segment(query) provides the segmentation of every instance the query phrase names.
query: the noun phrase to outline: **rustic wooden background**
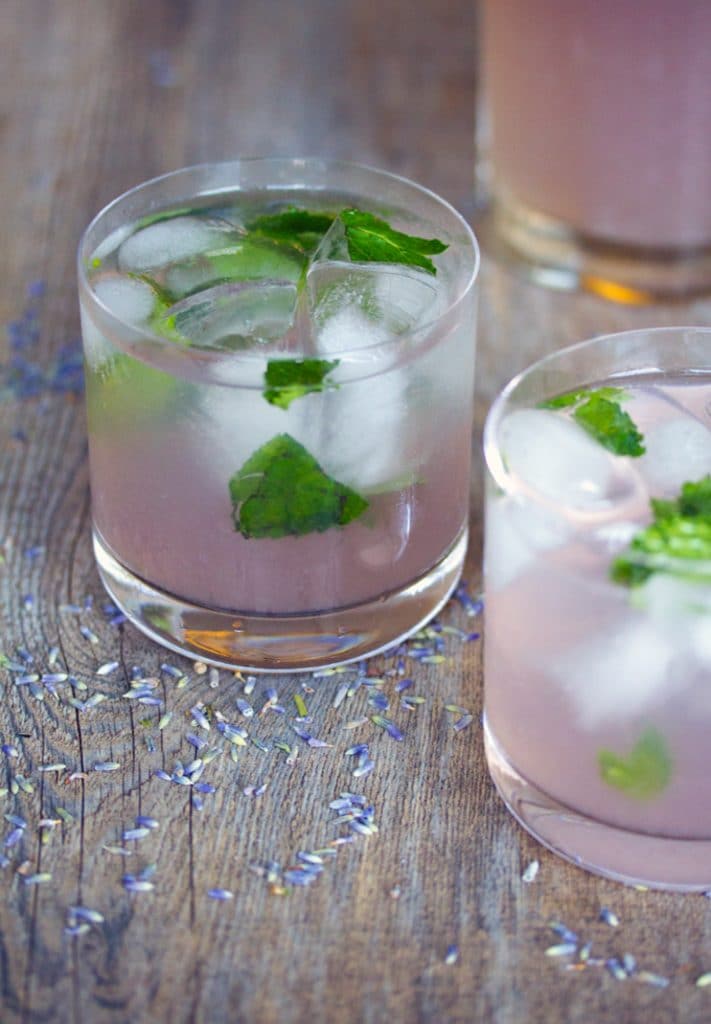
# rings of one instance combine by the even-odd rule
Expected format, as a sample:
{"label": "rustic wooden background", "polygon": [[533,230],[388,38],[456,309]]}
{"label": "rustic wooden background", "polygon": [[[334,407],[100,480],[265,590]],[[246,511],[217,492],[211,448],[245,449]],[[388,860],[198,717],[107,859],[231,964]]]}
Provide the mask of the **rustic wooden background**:
{"label": "rustic wooden background", "polygon": [[[189,163],[256,154],[321,154],[379,165],[418,179],[472,213],[476,11],[473,0],[384,0],[372,5],[344,0],[62,0],[3,0],[0,98],[2,225],[0,317],[9,327],[2,355],[0,419],[0,584],[4,669],[0,671],[0,811],[5,814],[0,880],[0,1019],[4,1022],[210,1022],[547,1021],[706,1021],[711,1019],[711,994],[694,983],[711,965],[711,908],[705,897],[641,893],[588,876],[541,850],[507,815],[486,776],[481,738],[481,640],[461,638],[482,624],[456,601],[445,613],[444,657],[405,663],[424,702],[417,710],[392,712],[406,736],[401,744],[370,726],[345,731],[343,724],[371,712],[366,687],[334,709],[334,694],[355,672],[316,679],[260,679],[250,699],[258,711],[271,684],[290,715],[295,691],[303,694],[326,749],[303,748],[293,765],[282,751],[249,746],[215,759],[205,770],[204,808],[193,806],[190,789],[151,775],[195,754],[185,737],[191,729],[216,747],[218,736],[190,726],[190,708],[202,700],[236,721],[237,682],[227,673],[199,675],[191,662],[167,655],[108,617],[90,549],[85,423],[76,364],[78,329],[74,255],[81,229],[105,202],[141,180]],[[492,397],[514,371],[555,346],[610,329],[676,322],[711,324],[711,304],[634,309],[537,289],[485,258],[481,286],[476,433]],[[343,846],[313,885],[282,894],[248,867],[318,847],[337,835],[327,803],[342,789],[362,791],[372,802],[380,832]],[[592,940],[600,956],[634,954],[640,967],[669,979],[664,989],[635,978],[619,982],[604,968],[570,971],[543,951],[556,940],[546,923],[553,917]],[[468,588],[475,594],[480,581],[481,463],[475,460]],[[159,680],[160,707],[125,699],[133,665]],[[370,742],[377,769],[361,782],[352,778],[345,747],[362,738]],[[266,746],[290,732],[272,711],[242,723]],[[159,822],[144,839],[123,839],[139,814]],[[456,732],[447,701],[472,711],[473,725]],[[121,882],[126,873],[154,886],[130,893]],[[619,928],[597,921],[602,905],[617,912]],[[185,674],[185,684],[159,669],[165,660]],[[521,876],[534,859],[541,869],[532,883]],[[215,887],[232,891],[231,901],[209,897]],[[386,673],[396,663],[383,657],[371,667]],[[383,687],[397,707],[394,676]],[[97,913],[71,917],[77,904]]]}

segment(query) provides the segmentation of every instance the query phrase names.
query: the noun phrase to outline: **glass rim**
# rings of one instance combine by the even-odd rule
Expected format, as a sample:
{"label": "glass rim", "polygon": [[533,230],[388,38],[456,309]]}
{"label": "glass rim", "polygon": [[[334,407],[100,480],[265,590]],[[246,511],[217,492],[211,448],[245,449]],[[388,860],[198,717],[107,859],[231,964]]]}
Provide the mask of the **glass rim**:
{"label": "glass rim", "polygon": [[[441,208],[458,224],[469,244],[465,249],[471,256],[471,267],[465,267],[464,279],[451,300],[435,317],[380,342],[339,352],[339,357],[344,360],[373,351],[384,352],[410,339],[427,333],[454,314],[471,294],[478,279],[481,266],[480,248],[473,230],[462,214],[448,201],[433,191],[404,176],[353,161],[315,157],[254,156],[226,161],[208,161],[179,168],[143,181],[113,198],[97,212],[83,231],[79,240],[77,254],[77,272],[80,295],[97,308],[102,318],[122,332],[128,332],[139,341],[148,342],[159,350],[174,352],[176,343],[145,328],[128,323],[118,316],[96,295],[88,275],[89,236],[118,205],[148,189],[186,176],[219,170],[227,177],[231,168],[237,173],[240,167],[261,165],[295,169],[294,180],[262,185],[264,189],[299,188],[299,168],[313,168],[324,175],[351,172],[363,173],[416,193]],[[239,182],[235,185],[197,191],[194,196],[217,196],[232,191],[239,191]],[[239,354],[246,364],[252,361],[248,350]],[[215,355],[224,357],[226,353],[216,349]],[[262,358],[265,352],[252,353]],[[280,358],[280,353],[273,353],[274,358]]]}

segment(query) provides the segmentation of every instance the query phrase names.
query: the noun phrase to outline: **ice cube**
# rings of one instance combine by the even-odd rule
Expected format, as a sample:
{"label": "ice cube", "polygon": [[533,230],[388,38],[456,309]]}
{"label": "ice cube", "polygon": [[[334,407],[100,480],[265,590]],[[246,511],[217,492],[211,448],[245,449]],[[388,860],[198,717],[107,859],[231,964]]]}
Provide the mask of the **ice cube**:
{"label": "ice cube", "polygon": [[327,433],[318,443],[322,465],[333,477],[357,490],[367,492],[395,489],[411,469],[404,461],[405,437],[408,425],[407,374],[395,368],[377,376],[355,382],[349,382],[339,389],[328,393],[324,405],[324,419]]}
{"label": "ice cube", "polygon": [[492,499],[487,506],[484,557],[484,570],[487,590],[494,591],[501,589],[511,582],[531,564],[537,556],[565,543],[570,531],[569,525],[550,511],[517,496],[503,496]]}
{"label": "ice cube", "polygon": [[526,409],[512,412],[502,421],[500,429],[500,446],[506,469],[535,492],[552,501],[582,512],[603,512],[616,505],[639,498],[642,488],[641,481],[630,460],[615,457],[590,436],[575,422],[556,412],[540,409]]}
{"label": "ice cube", "polygon": [[690,646],[694,656],[702,665],[711,669],[711,606],[705,614],[695,616],[690,625]]}
{"label": "ice cube", "polygon": [[210,249],[216,249],[229,244],[236,236],[233,225],[215,218],[205,219],[188,215],[157,222],[135,232],[122,243],[118,252],[119,267],[123,270],[138,272],[148,271],[195,256]]}
{"label": "ice cube", "polygon": [[319,262],[328,261],[350,262],[344,224],[340,218],[336,217],[331,225],[322,238],[313,256],[312,263],[315,264]]}
{"label": "ice cube", "polygon": [[[114,271],[108,271],[92,278],[91,284],[94,292],[101,303],[123,322],[135,326],[146,326],[154,313],[158,302],[156,293],[148,283]],[[118,351],[95,322],[87,310],[82,310],[81,318],[83,346],[86,359],[91,369],[96,369],[116,355]]]}
{"label": "ice cube", "polygon": [[[393,264],[353,264],[342,262],[317,262],[309,269],[307,285],[313,319],[317,327],[319,349],[323,351],[335,352],[372,345],[411,330],[433,315],[438,292],[431,276],[416,269]],[[351,329],[357,320],[358,330]],[[351,314],[344,319],[343,312]]]}
{"label": "ice cube", "polygon": [[84,306],[80,308],[81,329],[84,355],[90,370],[97,370],[117,354],[117,350],[105,336],[103,332],[97,327]]}
{"label": "ice cube", "polygon": [[110,272],[92,279],[93,291],[99,300],[117,317],[127,324],[142,325],[149,320],[157,305],[157,296],[155,290],[145,281],[114,272]]}
{"label": "ice cube", "polygon": [[365,265],[323,261],[315,263],[308,272],[306,293],[313,333],[314,352],[319,355],[340,357],[338,366],[330,373],[330,380],[341,387],[320,397],[317,416],[307,425],[305,443],[330,475],[365,494],[392,487],[417,468],[403,463],[411,413],[408,397],[410,373],[398,365],[398,350],[389,344],[422,321],[437,301],[437,290],[424,273],[395,265],[375,264]]}
{"label": "ice cube", "polygon": [[297,282],[302,274],[303,260],[297,250],[262,239],[245,235],[216,249],[211,248],[193,257],[171,263],[154,272],[155,279],[176,299],[185,297],[198,290],[231,281],[260,280],[281,280]]}
{"label": "ice cube", "polygon": [[296,299],[296,286],[289,282],[265,280],[224,284],[197,293],[171,306],[157,324],[157,330],[169,334],[174,331],[191,342],[194,346],[232,351],[252,348],[282,338],[292,324]]}
{"label": "ice cube", "polygon": [[606,722],[619,723],[627,718],[644,714],[683,688],[685,684],[683,673],[674,671],[675,647],[673,639],[663,634],[654,622],[629,619],[610,632],[596,635],[588,641],[569,650],[552,662],[551,669],[576,709],[582,727],[593,729]]}
{"label": "ice cube", "polygon": [[661,630],[670,624],[675,631],[680,621],[687,620],[690,615],[701,614],[711,615],[711,587],[701,580],[688,579],[662,572],[652,574],[641,586],[632,589],[631,600],[634,606],[643,609],[657,622]]}
{"label": "ice cube", "polygon": [[638,461],[640,470],[647,482],[650,492],[655,496],[676,496],[684,482],[698,480],[711,472],[711,430],[698,420],[690,417],[681,417],[665,421],[647,430],[644,439],[646,452]]}
{"label": "ice cube", "polygon": [[711,584],[707,580],[682,578],[664,573],[654,573],[644,584],[633,591],[631,597],[633,604],[646,612],[655,623],[659,630],[674,638],[679,648],[705,664],[711,664]]}

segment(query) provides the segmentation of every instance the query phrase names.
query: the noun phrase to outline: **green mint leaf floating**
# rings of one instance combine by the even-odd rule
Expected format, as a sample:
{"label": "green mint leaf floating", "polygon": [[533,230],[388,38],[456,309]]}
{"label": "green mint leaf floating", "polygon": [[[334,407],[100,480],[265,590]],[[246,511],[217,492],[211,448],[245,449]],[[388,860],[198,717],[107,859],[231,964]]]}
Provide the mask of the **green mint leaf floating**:
{"label": "green mint leaf floating", "polygon": [[570,392],[541,402],[538,407],[552,410],[571,409],[573,419],[591,436],[614,454],[637,457],[645,453],[642,436],[632,419],[619,405],[627,396],[622,388],[606,386],[595,389],[586,389]]}
{"label": "green mint leaf floating", "polygon": [[595,393],[574,409],[573,418],[589,434],[607,449],[615,454],[637,457],[644,454],[643,438],[629,414],[622,409],[618,402]]}
{"label": "green mint leaf floating", "polygon": [[311,393],[324,391],[328,387],[337,387],[333,383],[326,381],[327,374],[338,365],[340,360],[331,361],[312,358],[295,360],[277,359],[268,362],[264,377],[265,382],[264,397],[268,402],[286,410],[294,400]]}
{"label": "green mint leaf floating", "polygon": [[368,508],[368,502],[353,490],[328,476],[310,453],[287,433],[276,436],[257,450],[231,478],[229,486],[235,528],[246,538],[278,538],[286,536],[299,536],[313,532],[322,532],[332,527],[344,526],[362,514]]}
{"label": "green mint leaf floating", "polygon": [[290,245],[309,255],[313,253],[335,219],[335,215],[327,212],[320,212],[296,207],[292,207],[277,213],[261,215],[247,225],[248,230],[277,242]]}
{"label": "green mint leaf floating", "polygon": [[711,474],[698,481],[684,482],[678,499],[653,499],[651,505],[655,521],[634,537],[625,553],[614,560],[611,567],[611,577],[615,582],[629,586],[637,586],[643,583],[656,571],[666,571],[678,576],[684,573],[679,563],[689,562],[689,579],[707,578],[708,574],[696,573],[694,563],[711,561]]}
{"label": "green mint leaf floating", "polygon": [[434,275],[438,272],[429,256],[441,254],[449,247],[437,239],[428,239],[400,232],[391,228],[387,222],[369,213],[350,208],[342,211],[339,216],[344,225],[350,258],[355,262],[374,262],[395,263],[419,267]]}
{"label": "green mint leaf floating", "polygon": [[672,771],[672,762],[663,737],[654,729],[647,729],[637,743],[626,757],[604,749],[598,752],[598,763],[601,776],[605,783],[638,800],[647,800],[659,795],[667,786],[670,780]]}

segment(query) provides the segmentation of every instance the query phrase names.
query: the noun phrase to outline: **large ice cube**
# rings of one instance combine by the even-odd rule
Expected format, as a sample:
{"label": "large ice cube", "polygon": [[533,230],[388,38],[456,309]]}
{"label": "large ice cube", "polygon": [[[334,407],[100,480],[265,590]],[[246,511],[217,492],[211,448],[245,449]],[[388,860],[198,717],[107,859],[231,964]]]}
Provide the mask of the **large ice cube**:
{"label": "large ice cube", "polygon": [[655,624],[658,630],[675,639],[678,648],[703,664],[711,665],[711,583],[706,580],[679,577],[664,573],[654,573],[644,584],[633,591],[631,597],[635,606],[644,610]]}
{"label": "large ice cube", "polygon": [[99,300],[117,317],[125,323],[136,325],[145,325],[154,312],[157,304],[157,294],[146,281],[113,272],[109,272],[92,280],[93,291]]}
{"label": "large ice cube", "polygon": [[410,413],[408,397],[410,373],[398,364],[401,354],[391,343],[427,318],[437,299],[437,289],[425,273],[396,265],[316,261],[308,271],[306,292],[313,334],[314,352],[319,355],[341,358],[329,378],[341,387],[321,397],[317,416],[308,424],[308,439],[304,441],[330,475],[360,491],[371,492],[401,485],[404,479],[416,476],[416,467],[404,463]]}
{"label": "large ice cube", "polygon": [[690,647],[694,657],[708,669],[711,669],[711,606],[706,613],[694,617],[690,624]]}
{"label": "large ice cube", "polygon": [[690,417],[679,417],[659,424],[646,431],[644,440],[646,452],[639,460],[639,467],[648,485],[653,496],[675,496],[684,482],[698,480],[711,472],[711,430],[698,420]]}
{"label": "large ice cube", "polygon": [[701,580],[676,576],[670,573],[658,572],[651,575],[644,584],[631,590],[631,600],[634,606],[645,610],[657,623],[660,630],[669,626],[676,630],[680,622],[699,614],[711,615],[711,585]]}
{"label": "large ice cube", "polygon": [[633,499],[640,494],[641,482],[630,460],[616,457],[588,435],[578,424],[557,412],[540,409],[527,409],[511,412],[502,422],[500,428],[500,448],[506,469],[532,490],[552,501],[582,512],[599,512]]}
{"label": "large ice cube", "polygon": [[588,641],[569,650],[552,662],[551,671],[575,706],[580,723],[586,728],[593,729],[606,722],[619,723],[630,717],[643,715],[682,689],[685,684],[683,674],[674,670],[675,644],[650,621],[628,620],[613,631],[591,637]]}
{"label": "large ice cube", "polygon": [[350,262],[344,224],[340,218],[336,217],[318,245],[312,259],[312,264],[328,261]]}
{"label": "large ice cube", "polygon": [[[92,278],[92,288],[99,301],[124,323],[142,327],[146,326],[156,310],[158,300],[155,291],[144,281],[113,271],[109,271]],[[116,355],[117,350],[94,322],[88,311],[82,310],[82,334],[85,357],[90,367],[96,369]]]}
{"label": "large ice cube", "polygon": [[182,300],[169,308],[157,324],[157,330],[170,334],[174,331],[196,346],[232,351],[246,349],[281,339],[292,324],[296,297],[296,286],[289,282],[264,280],[226,284],[205,290]]}
{"label": "large ice cube", "polygon": [[303,259],[297,250],[261,238],[245,235],[217,248],[210,248],[198,255],[171,263],[154,272],[154,277],[174,298],[179,299],[205,288],[232,281],[259,280],[284,280],[296,283],[302,274]]}
{"label": "large ice cube", "polygon": [[340,388],[327,393],[321,407],[323,412],[317,435],[313,441],[313,451],[328,473],[338,480],[360,491],[370,492],[397,488],[414,475],[411,466],[405,464],[405,434],[408,427],[407,375],[404,371],[392,369],[365,380],[348,382]]}
{"label": "large ice cube", "polygon": [[385,264],[351,264],[343,262],[315,262],[308,272],[307,285],[312,315],[317,328],[319,349],[326,352],[337,352],[371,345],[408,331],[431,318],[438,295],[432,276],[414,268]]}
{"label": "large ice cube", "polygon": [[[301,440],[297,426],[300,416],[297,402],[289,413],[265,401],[259,387],[249,388],[225,386],[206,389],[203,394],[200,415],[195,417],[194,428],[190,430],[189,439],[194,455],[204,467],[204,471],[212,476],[216,487],[223,488],[227,499],[227,482],[260,447],[278,435],[286,432],[297,440]],[[252,368],[257,376],[262,378],[266,365],[266,360],[255,359]]]}
{"label": "large ice cube", "polygon": [[135,232],[122,243],[118,252],[119,267],[123,270],[138,272],[149,271],[229,244],[236,236],[233,225],[215,218],[203,219],[188,215],[157,222]]}

